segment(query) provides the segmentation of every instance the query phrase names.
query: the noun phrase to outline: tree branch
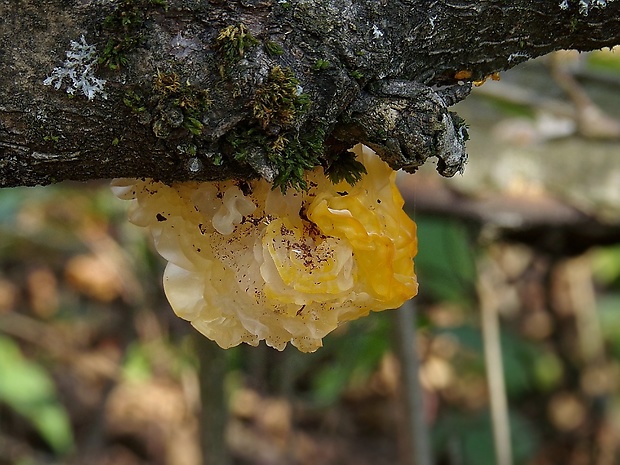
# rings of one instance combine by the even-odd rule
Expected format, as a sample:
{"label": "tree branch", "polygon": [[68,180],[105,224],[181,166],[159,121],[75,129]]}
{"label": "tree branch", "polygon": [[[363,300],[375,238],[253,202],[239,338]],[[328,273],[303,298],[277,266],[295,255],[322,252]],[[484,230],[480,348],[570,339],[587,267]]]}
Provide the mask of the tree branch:
{"label": "tree branch", "polygon": [[264,177],[286,188],[303,183],[303,170],[319,164],[332,173],[356,169],[345,151],[359,141],[369,145],[394,167],[413,171],[428,158],[436,157],[439,172],[449,176],[461,170],[466,159],[464,123],[446,108],[468,94],[470,82],[555,50],[572,48],[585,51],[620,44],[620,2],[576,0],[434,0],[218,0],[118,0],[114,3],[101,0],[27,0],[0,3],[0,166],[0,187],[119,177],[150,177],[167,181],[180,180]]}

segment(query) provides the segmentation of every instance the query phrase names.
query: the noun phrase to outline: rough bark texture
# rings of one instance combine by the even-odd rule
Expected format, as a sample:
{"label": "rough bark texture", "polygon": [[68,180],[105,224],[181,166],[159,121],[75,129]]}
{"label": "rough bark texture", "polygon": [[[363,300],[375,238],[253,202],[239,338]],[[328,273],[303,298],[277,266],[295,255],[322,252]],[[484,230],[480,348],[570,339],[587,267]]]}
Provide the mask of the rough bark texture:
{"label": "rough bark texture", "polygon": [[[259,174],[283,186],[298,186],[303,169],[320,164],[336,173],[355,169],[355,163],[342,154],[355,143],[364,141],[394,167],[413,171],[429,157],[438,157],[437,170],[448,176],[462,170],[466,157],[464,150],[465,129],[460,119],[446,108],[467,95],[471,82],[557,49],[589,50],[620,44],[620,2],[539,0],[287,0],[169,0],[165,3],[155,0],[2,0],[0,8],[0,187],[45,184],[58,181],[121,177],[150,177],[165,180],[248,178]],[[106,98],[91,89],[91,101],[78,85],[73,98],[64,91],[71,87],[71,76],[65,75],[57,91],[58,71],[51,85],[43,85],[56,68],[65,69],[72,41],[79,43],[83,34],[85,43],[96,46],[98,66],[84,72],[92,79],[105,79]]]}

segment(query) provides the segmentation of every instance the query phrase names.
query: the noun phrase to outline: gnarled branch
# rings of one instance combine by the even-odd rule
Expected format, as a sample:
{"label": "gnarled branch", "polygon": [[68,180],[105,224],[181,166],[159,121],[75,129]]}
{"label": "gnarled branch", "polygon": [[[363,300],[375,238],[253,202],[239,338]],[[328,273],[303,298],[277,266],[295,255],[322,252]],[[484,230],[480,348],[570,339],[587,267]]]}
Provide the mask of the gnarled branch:
{"label": "gnarled branch", "polygon": [[467,94],[471,82],[557,49],[589,50],[620,44],[620,2],[577,0],[389,0],[166,0],[90,0],[26,0],[0,3],[0,186],[48,184],[57,181],[120,177],[149,177],[164,180],[247,178],[259,175],[285,187],[303,183],[303,170],[318,164],[335,173],[357,166],[343,153],[356,142],[367,143],[395,168],[414,169],[430,157],[438,157],[438,169],[448,176],[462,169],[466,156],[463,146],[466,133],[462,121],[446,108]]}

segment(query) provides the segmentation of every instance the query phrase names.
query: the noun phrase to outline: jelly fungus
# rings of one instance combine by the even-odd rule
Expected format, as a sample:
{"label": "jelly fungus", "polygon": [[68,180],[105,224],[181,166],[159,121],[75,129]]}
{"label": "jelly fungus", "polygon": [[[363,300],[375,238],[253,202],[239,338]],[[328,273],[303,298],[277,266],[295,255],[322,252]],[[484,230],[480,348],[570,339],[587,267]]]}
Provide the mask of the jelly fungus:
{"label": "jelly fungus", "polygon": [[285,195],[266,181],[185,182],[168,185],[150,180],[119,179],[113,182],[113,190],[118,197],[133,201],[129,216],[131,222],[149,229],[158,252],[169,262],[164,273],[164,289],[171,306],[178,316],[189,321],[199,331],[225,349],[244,342],[256,346],[261,340],[281,351],[289,341],[302,352],[311,352],[322,346],[322,338],[346,321],[357,319],[369,313],[398,307],[418,292],[413,260],[417,251],[416,226],[403,210],[403,200],[395,184],[396,173],[369,148],[358,145],[353,150],[368,172],[353,186],[344,181],[333,185],[320,167],[306,173],[307,191],[288,190]]}

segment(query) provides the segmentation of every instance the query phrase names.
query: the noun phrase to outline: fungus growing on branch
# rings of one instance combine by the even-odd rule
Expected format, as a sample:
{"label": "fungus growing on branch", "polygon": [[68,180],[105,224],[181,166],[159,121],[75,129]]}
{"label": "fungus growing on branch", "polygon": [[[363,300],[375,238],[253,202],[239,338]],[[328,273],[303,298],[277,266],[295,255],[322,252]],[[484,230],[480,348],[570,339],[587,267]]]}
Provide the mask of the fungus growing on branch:
{"label": "fungus growing on branch", "polygon": [[151,231],[157,251],[169,261],[164,274],[164,290],[175,313],[190,322],[199,331],[225,349],[245,342],[256,346],[262,340],[281,351],[289,341],[304,353],[314,351],[322,345],[322,338],[343,322],[365,316],[370,312],[395,308],[418,293],[413,261],[417,248],[415,223],[403,211],[403,200],[395,185],[395,172],[368,148],[358,145],[354,150],[367,172],[354,186],[344,181],[333,184],[320,167],[307,173],[307,191],[288,191],[284,194],[266,181],[187,182],[168,185],[150,180],[115,180],[112,189],[122,199],[133,199],[129,220]]}

